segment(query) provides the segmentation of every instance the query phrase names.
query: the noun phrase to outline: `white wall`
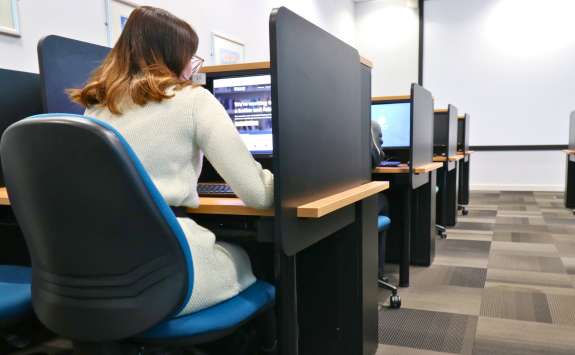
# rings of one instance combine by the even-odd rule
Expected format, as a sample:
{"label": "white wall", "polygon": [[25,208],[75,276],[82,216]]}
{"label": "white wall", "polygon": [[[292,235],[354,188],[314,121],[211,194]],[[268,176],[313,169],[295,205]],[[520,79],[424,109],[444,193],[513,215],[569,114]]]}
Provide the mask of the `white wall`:
{"label": "white wall", "polygon": [[417,8],[408,7],[406,0],[374,0],[355,3],[356,41],[361,54],[374,62],[374,67],[372,73],[372,96],[384,96],[409,94],[411,83],[418,82],[419,28],[419,12]]}
{"label": "white wall", "polygon": [[[431,90],[436,99],[436,106],[457,105],[460,113],[471,112],[470,145],[512,145],[567,144],[568,116],[575,107],[575,71],[571,70],[575,59],[575,28],[571,16],[575,9],[575,0],[430,0],[425,2],[424,86]],[[558,152],[484,152],[473,155],[471,178],[472,187],[560,190],[564,183],[564,161]]]}
{"label": "white wall", "polygon": [[[285,6],[349,43],[353,44],[355,37],[352,0],[251,0],[247,1],[227,0],[134,0],[139,4],[161,7],[190,22],[200,36],[199,55],[210,61],[211,33],[215,32],[232,37],[246,45],[246,61],[254,61],[269,60],[268,20],[271,9],[278,6]],[[104,0],[19,0],[22,37],[18,38],[0,35],[0,68],[38,72],[36,46],[39,39],[48,34],[55,34],[102,45],[107,45],[107,36]]]}

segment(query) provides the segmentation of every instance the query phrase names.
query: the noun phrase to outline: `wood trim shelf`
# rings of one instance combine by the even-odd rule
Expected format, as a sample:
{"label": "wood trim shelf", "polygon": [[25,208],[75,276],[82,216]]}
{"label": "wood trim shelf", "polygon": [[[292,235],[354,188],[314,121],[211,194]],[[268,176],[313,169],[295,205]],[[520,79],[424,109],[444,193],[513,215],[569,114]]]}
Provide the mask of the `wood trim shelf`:
{"label": "wood trim shelf", "polygon": [[434,113],[447,113],[448,111],[448,109],[436,109],[435,108]]}
{"label": "wood trim shelf", "polygon": [[10,206],[10,203],[6,188],[0,188],[0,205]]}
{"label": "wood trim shelf", "polygon": [[360,56],[360,63],[370,68],[373,68],[374,66],[372,61],[364,57]]}
{"label": "wood trim shelf", "polygon": [[401,164],[401,165],[394,167],[378,167],[374,168],[372,172],[374,173],[385,174],[396,174],[409,173],[409,166],[406,164]]}
{"label": "wood trim shelf", "polygon": [[226,65],[222,65],[204,66],[200,72],[205,73],[216,73],[234,71],[252,70],[265,69],[270,69],[270,61],[263,61],[261,62],[255,62],[245,63]]}
{"label": "wood trim shelf", "polygon": [[368,197],[376,194],[389,188],[389,182],[385,181],[373,181],[344,191],[297,207],[297,217],[302,218],[320,218],[330,213],[359,201]]}
{"label": "wood trim shelf", "polygon": [[420,166],[414,168],[414,173],[417,174],[424,174],[439,169],[443,167],[443,164],[439,162],[433,162],[435,163],[431,163]]}
{"label": "wood trim shelf", "polygon": [[398,95],[396,96],[380,96],[372,97],[372,103],[382,103],[390,101],[409,100],[411,99],[411,95]]}
{"label": "wood trim shelf", "polygon": [[248,207],[238,198],[227,198],[205,197],[200,197],[200,205],[196,208],[188,208],[187,212],[191,214],[204,214],[227,215],[257,216],[273,216],[274,213],[273,209],[257,209]]}

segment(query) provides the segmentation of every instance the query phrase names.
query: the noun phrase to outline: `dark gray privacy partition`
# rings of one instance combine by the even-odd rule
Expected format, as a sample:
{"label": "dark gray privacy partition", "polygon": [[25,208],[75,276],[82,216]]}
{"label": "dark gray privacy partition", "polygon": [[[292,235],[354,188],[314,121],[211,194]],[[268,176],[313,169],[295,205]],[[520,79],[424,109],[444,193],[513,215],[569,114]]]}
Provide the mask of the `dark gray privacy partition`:
{"label": "dark gray privacy partition", "polygon": [[568,149],[575,149],[575,111],[571,113],[570,118],[570,125],[569,144]]}
{"label": "dark gray privacy partition", "polygon": [[412,133],[412,166],[416,167],[431,163],[433,158],[434,121],[433,100],[431,93],[427,90],[417,84],[412,84],[411,93],[411,97],[412,123],[411,127]]}
{"label": "dark gray privacy partition", "polygon": [[454,156],[457,152],[457,108],[449,104],[447,112],[441,111],[436,111],[434,115],[435,119],[434,120],[434,150],[435,154],[440,154],[448,156]]}
{"label": "dark gray privacy partition", "polygon": [[293,255],[351,223],[354,217],[353,205],[316,220],[305,220],[296,217],[297,206],[369,182],[369,174],[361,157],[366,156],[362,119],[360,62],[357,50],[283,7],[274,11],[270,19],[270,43],[272,78],[272,96],[275,186],[276,207],[275,214],[276,232],[280,239],[283,250],[288,255]]}
{"label": "dark gray privacy partition", "polygon": [[465,152],[469,151],[469,134],[470,120],[470,116],[467,112],[462,119],[458,117],[458,123],[457,136],[458,134],[457,143],[457,147],[458,151],[462,151]]}
{"label": "dark gray privacy partition", "polygon": [[45,113],[66,113],[83,114],[84,108],[70,101],[65,90],[71,88],[80,88],[88,79],[91,73],[101,62],[109,52],[110,48],[54,35],[49,35],[41,40],[38,44],[38,53],[42,98]]}
{"label": "dark gray privacy partition", "polygon": [[[4,69],[0,69],[0,136],[7,127],[23,118],[37,114],[42,113],[42,107],[40,89],[39,74]],[[0,165],[0,186],[4,186],[3,174]]]}
{"label": "dark gray privacy partition", "polygon": [[455,156],[457,153],[457,129],[458,111],[456,107],[450,104],[448,107],[449,130],[448,139],[448,156]]}

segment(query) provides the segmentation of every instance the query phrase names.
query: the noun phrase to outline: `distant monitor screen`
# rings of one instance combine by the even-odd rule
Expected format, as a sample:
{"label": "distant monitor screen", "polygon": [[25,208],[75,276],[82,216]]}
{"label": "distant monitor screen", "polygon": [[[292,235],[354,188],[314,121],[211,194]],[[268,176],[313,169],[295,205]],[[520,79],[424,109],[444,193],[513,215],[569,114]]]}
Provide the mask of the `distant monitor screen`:
{"label": "distant monitor screen", "polygon": [[271,154],[273,151],[272,128],[271,75],[258,75],[254,76],[232,77],[213,80],[213,91],[215,96],[222,104],[231,118],[246,145],[252,154]]}
{"label": "distant monitor screen", "polygon": [[372,104],[371,108],[372,112],[371,113],[372,120],[377,121],[381,127],[383,138],[383,148],[397,148],[410,147],[410,124],[411,118],[410,105],[412,104],[408,103]]}

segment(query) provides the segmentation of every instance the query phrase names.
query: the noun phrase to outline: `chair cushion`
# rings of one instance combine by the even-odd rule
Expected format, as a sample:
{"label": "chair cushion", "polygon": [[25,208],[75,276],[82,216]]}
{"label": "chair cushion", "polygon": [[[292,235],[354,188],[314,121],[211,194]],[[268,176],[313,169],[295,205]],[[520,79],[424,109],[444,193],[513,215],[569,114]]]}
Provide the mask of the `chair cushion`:
{"label": "chair cushion", "polygon": [[273,303],[275,298],[275,287],[263,281],[256,281],[255,283],[236,296],[210,307],[188,315],[170,319],[154,327],[138,337],[147,339],[158,338],[167,338],[190,337],[231,328],[250,318],[263,308]]}
{"label": "chair cushion", "polygon": [[384,231],[388,229],[391,223],[391,222],[390,218],[386,216],[381,215],[379,216],[378,217],[378,231],[380,232]]}
{"label": "chair cushion", "polygon": [[0,265],[0,320],[6,320],[20,316],[31,311],[31,269],[27,267]]}

